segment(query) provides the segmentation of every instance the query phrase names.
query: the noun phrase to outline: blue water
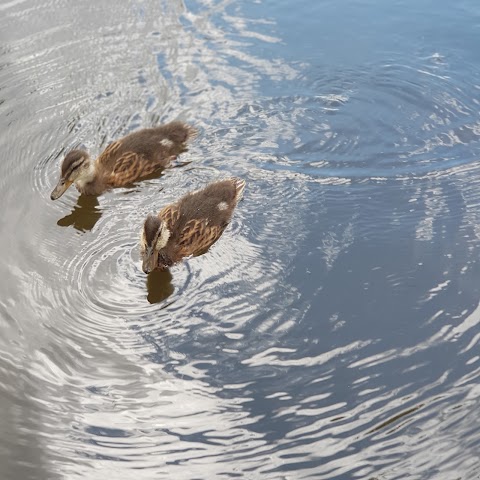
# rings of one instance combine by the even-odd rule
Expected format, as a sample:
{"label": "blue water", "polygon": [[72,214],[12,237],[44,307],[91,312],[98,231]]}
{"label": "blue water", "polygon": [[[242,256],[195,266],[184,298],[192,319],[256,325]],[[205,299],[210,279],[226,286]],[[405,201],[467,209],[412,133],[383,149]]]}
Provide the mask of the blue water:
{"label": "blue water", "polygon": [[[224,478],[269,479],[480,479],[479,363],[480,319],[480,121],[480,7],[474,1],[448,2],[202,1],[83,2],[15,0],[0,3],[0,200],[2,204],[0,278],[0,479],[201,479]],[[129,131],[177,118],[196,124],[201,134],[176,165],[157,178],[94,198],[80,197],[72,188],[55,204],[49,198],[65,151],[82,143],[94,154]],[[230,226],[212,250],[166,271],[145,276],[141,270],[138,249],[140,227],[146,214],[226,174],[245,178],[248,187]]]}

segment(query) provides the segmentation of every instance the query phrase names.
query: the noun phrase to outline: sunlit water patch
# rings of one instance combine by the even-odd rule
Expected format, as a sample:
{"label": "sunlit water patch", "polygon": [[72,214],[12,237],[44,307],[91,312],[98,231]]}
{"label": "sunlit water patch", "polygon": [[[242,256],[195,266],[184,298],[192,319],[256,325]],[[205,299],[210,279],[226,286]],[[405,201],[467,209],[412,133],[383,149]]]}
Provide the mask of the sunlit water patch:
{"label": "sunlit water patch", "polygon": [[[82,5],[67,0],[35,3],[28,0],[5,2],[0,7],[4,44],[0,51],[1,174],[0,195],[3,204],[0,271],[0,326],[1,478],[8,478],[230,478],[475,478],[480,476],[478,402],[479,359],[479,231],[478,109],[479,75],[472,38],[479,9],[467,3],[452,16],[463,25],[451,47],[429,30],[431,46],[412,33],[393,45],[387,31],[409,22],[410,34],[430,18],[428,3],[420,3],[413,23],[409,11],[367,3],[364,12],[350,2],[333,7],[325,2],[135,2]],[[178,118],[198,126],[201,134],[172,167],[143,182],[93,198],[81,197],[72,188],[55,203],[49,199],[64,152],[83,144],[94,157],[113,140],[132,131]],[[139,234],[146,215],[211,181],[233,175],[247,180],[245,194],[223,236],[207,253],[146,277],[140,269]],[[449,10],[438,7],[435,18],[439,29],[450,24]],[[384,24],[366,28],[382,13]],[[340,14],[347,6],[352,18]]]}

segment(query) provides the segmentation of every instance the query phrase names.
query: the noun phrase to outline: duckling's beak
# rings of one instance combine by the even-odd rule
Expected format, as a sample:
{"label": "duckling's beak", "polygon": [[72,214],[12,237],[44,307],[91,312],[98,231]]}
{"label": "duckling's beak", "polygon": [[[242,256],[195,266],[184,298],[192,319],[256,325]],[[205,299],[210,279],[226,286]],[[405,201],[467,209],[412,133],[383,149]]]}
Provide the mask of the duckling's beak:
{"label": "duckling's beak", "polygon": [[155,255],[155,252],[153,247],[147,247],[147,248],[144,254],[142,266],[142,269],[146,275],[152,272],[155,268],[156,267],[157,255]]}
{"label": "duckling's beak", "polygon": [[65,180],[64,178],[60,178],[60,179],[54,190],[52,191],[51,196],[51,200],[55,200],[62,196],[64,193],[70,186],[73,182],[70,180]]}

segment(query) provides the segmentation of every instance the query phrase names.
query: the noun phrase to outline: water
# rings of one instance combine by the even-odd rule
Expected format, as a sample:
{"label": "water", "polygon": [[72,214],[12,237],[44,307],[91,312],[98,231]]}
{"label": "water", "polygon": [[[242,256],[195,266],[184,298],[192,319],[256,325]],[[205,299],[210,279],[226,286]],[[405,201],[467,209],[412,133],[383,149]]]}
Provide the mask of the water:
{"label": "water", "polygon": [[[480,165],[480,54],[478,48],[479,6],[472,0],[457,2],[302,1],[139,1],[6,0],[0,3],[0,201],[2,205],[0,248],[0,479],[201,479],[224,478],[271,479],[480,479],[480,352]],[[83,143],[93,154],[129,131],[178,118],[196,124],[201,135],[173,168],[133,188],[116,190],[96,198],[81,198],[72,188],[56,203],[49,199],[64,151]],[[143,217],[186,192],[229,174],[247,179],[245,197],[223,237],[208,253],[148,278],[141,271],[137,246]]]}

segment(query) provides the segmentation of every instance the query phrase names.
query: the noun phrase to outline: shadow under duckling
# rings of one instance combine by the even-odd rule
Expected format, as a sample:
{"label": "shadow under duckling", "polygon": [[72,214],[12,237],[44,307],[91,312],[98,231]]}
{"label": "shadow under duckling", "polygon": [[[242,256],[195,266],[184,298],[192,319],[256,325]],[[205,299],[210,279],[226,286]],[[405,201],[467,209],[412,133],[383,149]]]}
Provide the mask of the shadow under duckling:
{"label": "shadow under duckling", "polygon": [[197,129],[178,120],[164,125],[152,128],[144,129],[132,133],[110,144],[96,160],[92,160],[85,150],[72,150],[65,157],[61,166],[60,179],[51,194],[51,199],[55,200],[61,197],[73,183],[80,193],[86,195],[98,195],[112,188],[127,186],[138,180],[143,180],[158,170],[168,167],[177,156],[187,150],[186,143],[198,135]]}
{"label": "shadow under duckling", "polygon": [[102,214],[97,197],[91,196],[79,195],[76,205],[72,209],[71,213],[63,217],[57,221],[57,225],[63,227],[73,226],[77,231],[83,232],[92,230],[95,225],[101,217]]}
{"label": "shadow under duckling", "polygon": [[245,181],[237,178],[231,178],[215,182],[200,190],[188,193],[175,203],[166,206],[156,215],[149,215],[144,222],[141,238],[141,245],[142,269],[147,274],[155,270],[164,270],[188,256],[196,256],[206,252],[220,237],[231,219],[234,210],[241,198],[245,187]]}
{"label": "shadow under duckling", "polygon": [[152,304],[162,302],[174,293],[174,287],[172,283],[173,278],[171,273],[169,269],[163,270],[157,270],[148,275],[147,280],[147,298],[148,302]]}

